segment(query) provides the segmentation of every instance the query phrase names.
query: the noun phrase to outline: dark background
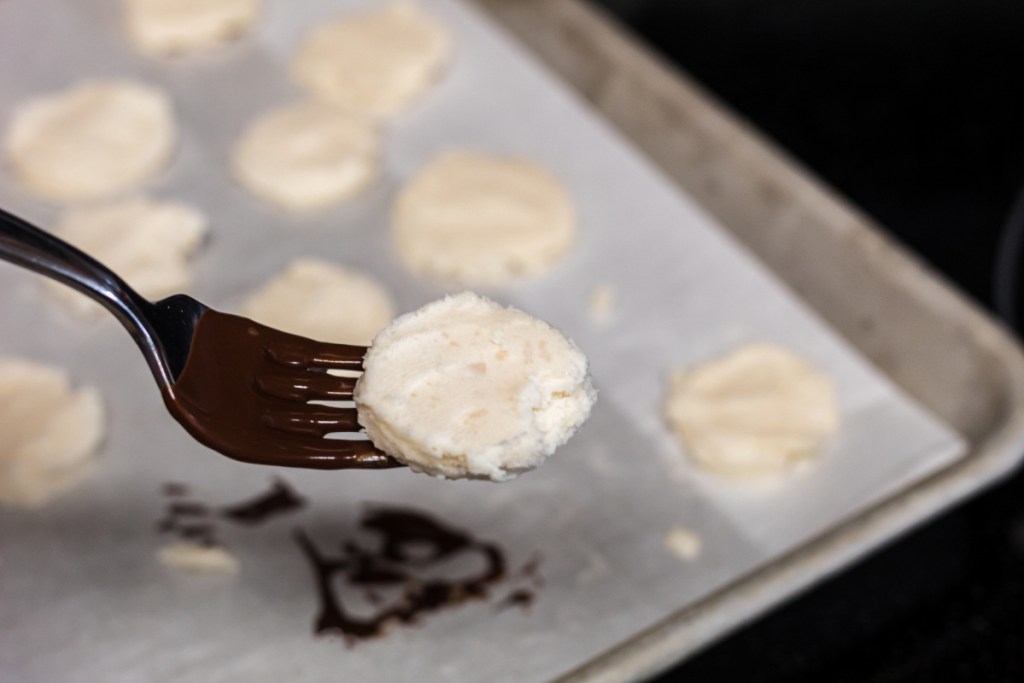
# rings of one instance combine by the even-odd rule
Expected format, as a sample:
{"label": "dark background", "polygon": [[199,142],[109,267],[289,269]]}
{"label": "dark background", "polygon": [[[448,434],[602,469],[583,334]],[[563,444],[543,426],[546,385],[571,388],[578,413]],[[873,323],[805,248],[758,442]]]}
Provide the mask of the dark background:
{"label": "dark background", "polygon": [[[986,308],[994,305],[993,274],[1003,227],[1024,177],[1024,0],[592,0],[628,24],[656,50],[683,69],[868,213]],[[850,681],[1024,681],[1024,475],[1019,475],[941,517],[837,577],[765,617],[658,680],[839,682]]]}

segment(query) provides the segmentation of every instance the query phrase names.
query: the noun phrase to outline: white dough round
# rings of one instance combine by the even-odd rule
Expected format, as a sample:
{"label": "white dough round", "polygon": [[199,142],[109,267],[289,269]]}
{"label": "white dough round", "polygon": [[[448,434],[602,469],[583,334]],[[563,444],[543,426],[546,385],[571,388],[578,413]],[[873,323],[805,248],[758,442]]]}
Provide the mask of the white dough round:
{"label": "white dough round", "polygon": [[557,179],[544,168],[525,160],[468,152],[448,152],[430,163],[411,180],[398,197],[393,216],[394,239],[400,258],[414,272],[471,285],[497,285],[516,277],[537,274],[549,268],[569,250],[576,238],[576,217],[571,197]]}
{"label": "white dough round", "polygon": [[354,391],[360,422],[375,445],[416,471],[447,478],[484,478],[499,481],[511,479],[541,463],[571,437],[588,416],[595,399],[585,356],[567,337],[543,321],[468,292],[440,300],[401,317],[377,335],[364,360],[364,371]]}
{"label": "white dough round", "polygon": [[380,145],[378,130],[373,123],[362,117],[346,113],[325,104],[309,101],[272,110],[255,121],[244,133],[235,148],[233,159],[234,172],[238,181],[253,194],[288,210],[299,211],[319,209],[342,201],[358,193],[376,177],[379,165]]}
{"label": "white dough round", "polygon": [[10,358],[0,358],[0,503],[35,508],[76,486],[86,475],[104,435],[104,409],[98,394],[92,387],[72,391],[67,376],[62,370],[33,362]]}
{"label": "white dough round", "polygon": [[143,53],[153,55],[169,55],[212,47],[235,38],[246,32],[254,22],[261,10],[262,0],[122,0],[124,25],[129,38],[135,47]]}
{"label": "white dough round", "polygon": [[674,373],[666,406],[668,420],[688,453],[699,466],[717,474],[733,477],[761,477],[789,473],[798,463],[817,458],[826,440],[838,430],[839,416],[836,396],[832,381],[816,368],[787,350],[766,344],[753,344],[722,357]]}
{"label": "white dough round", "polygon": [[326,342],[368,345],[376,334],[394,318],[394,307],[388,291],[375,280],[359,272],[319,260],[304,258],[291,262],[285,270],[252,295],[244,305],[242,314],[256,321],[287,332]]}
{"label": "white dough round", "polygon": [[9,161],[18,180],[29,190],[44,198],[62,202],[75,202],[102,199],[136,187],[151,179],[167,162],[174,147],[176,134],[170,101],[164,93],[150,86],[126,80],[85,81],[67,90],[30,100],[15,109],[4,142]]}
{"label": "white dough round", "polygon": [[405,107],[438,79],[450,56],[451,44],[447,31],[439,22],[423,13],[415,3],[407,1],[393,2],[384,9],[351,14],[314,28],[304,39],[293,62],[293,79],[323,101],[354,111],[381,116],[391,114]]}
{"label": "white dough round", "polygon": [[[81,249],[113,270],[138,292],[148,299],[155,300],[187,289],[192,281],[191,259],[201,243],[206,231],[207,220],[198,210],[181,203],[135,198],[111,203],[67,210],[54,231],[56,235]],[[47,284],[57,296],[82,313],[98,312],[101,308],[92,300],[64,285],[48,280]]]}

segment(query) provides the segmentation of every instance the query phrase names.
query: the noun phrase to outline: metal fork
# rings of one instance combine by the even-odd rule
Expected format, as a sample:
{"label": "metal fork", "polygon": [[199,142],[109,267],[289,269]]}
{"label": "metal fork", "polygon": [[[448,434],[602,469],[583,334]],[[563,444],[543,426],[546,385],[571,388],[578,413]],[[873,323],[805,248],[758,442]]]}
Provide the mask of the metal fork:
{"label": "metal fork", "polygon": [[[143,298],[107,267],[65,242],[0,208],[0,258],[64,283],[100,303],[119,320],[138,344],[158,384],[168,410],[197,440],[229,457],[245,462],[322,469],[362,468],[376,469],[402,466],[363,438],[353,438],[359,431],[355,407],[336,408],[309,402],[351,400],[356,378],[330,376],[328,369],[361,370],[366,347],[323,343],[275,330],[241,317],[220,313],[185,295],[177,294],[153,303]],[[351,438],[324,438],[343,431]]]}

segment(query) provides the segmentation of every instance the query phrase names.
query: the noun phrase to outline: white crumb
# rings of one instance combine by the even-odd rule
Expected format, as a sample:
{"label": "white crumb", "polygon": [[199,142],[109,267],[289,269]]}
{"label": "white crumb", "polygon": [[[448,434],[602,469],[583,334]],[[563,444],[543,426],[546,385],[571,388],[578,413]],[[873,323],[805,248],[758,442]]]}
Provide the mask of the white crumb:
{"label": "white crumb", "polygon": [[237,574],[240,569],[240,564],[237,558],[222,547],[209,547],[187,542],[176,542],[163,547],[159,551],[158,556],[161,563],[167,566],[187,572],[211,574]]}
{"label": "white crumb", "polygon": [[666,534],[663,541],[665,549],[684,561],[691,561],[697,558],[701,554],[702,544],[701,537],[695,532],[689,529],[682,527],[675,527]]}

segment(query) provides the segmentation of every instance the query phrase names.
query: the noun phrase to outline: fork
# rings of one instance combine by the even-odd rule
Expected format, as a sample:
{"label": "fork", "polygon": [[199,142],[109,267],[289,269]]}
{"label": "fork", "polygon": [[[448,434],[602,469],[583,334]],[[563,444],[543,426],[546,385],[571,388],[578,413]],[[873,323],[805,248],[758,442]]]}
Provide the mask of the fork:
{"label": "fork", "polygon": [[[153,373],[168,410],[195,439],[231,458],[250,463],[322,469],[364,468],[378,469],[402,466],[360,435],[355,407],[336,408],[313,401],[351,401],[357,377],[329,375],[328,370],[361,371],[366,347],[325,343],[282,332],[241,317],[215,311],[189,296],[178,294],[153,302],[146,300],[109,269],[76,248],[0,208],[0,258],[51,278],[92,298],[114,315],[133,337]],[[343,438],[325,438],[341,432]]]}

